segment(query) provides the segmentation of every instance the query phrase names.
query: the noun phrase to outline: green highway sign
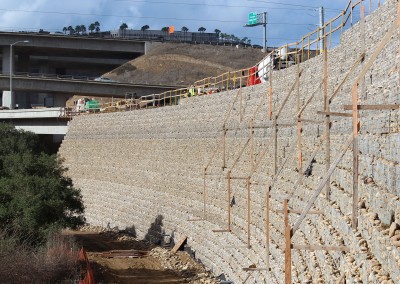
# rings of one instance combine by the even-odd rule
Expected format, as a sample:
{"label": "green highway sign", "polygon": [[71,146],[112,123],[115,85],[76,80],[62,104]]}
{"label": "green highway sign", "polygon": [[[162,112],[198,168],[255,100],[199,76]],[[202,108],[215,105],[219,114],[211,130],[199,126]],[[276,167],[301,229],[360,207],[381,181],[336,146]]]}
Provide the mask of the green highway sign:
{"label": "green highway sign", "polygon": [[258,18],[257,13],[253,12],[251,13],[249,13],[248,16],[248,25],[253,25],[257,24],[257,22]]}

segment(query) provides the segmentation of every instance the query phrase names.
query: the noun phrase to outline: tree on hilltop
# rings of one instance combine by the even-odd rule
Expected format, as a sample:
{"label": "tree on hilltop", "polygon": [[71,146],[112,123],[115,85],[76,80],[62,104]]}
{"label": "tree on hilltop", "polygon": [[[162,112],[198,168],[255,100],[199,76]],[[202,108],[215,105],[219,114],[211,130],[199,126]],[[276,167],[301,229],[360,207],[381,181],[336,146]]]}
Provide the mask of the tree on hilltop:
{"label": "tree on hilltop", "polygon": [[184,34],[184,41],[186,41],[187,33],[189,30],[186,26],[183,26],[181,29],[181,30]]}
{"label": "tree on hilltop", "polygon": [[100,23],[97,21],[95,21],[94,24],[95,30],[97,33],[100,32]]}
{"label": "tree on hilltop", "polygon": [[144,38],[145,31],[149,29],[150,28],[149,25],[145,25],[141,27],[141,30]]}
{"label": "tree on hilltop", "polygon": [[90,33],[94,33],[93,32],[96,28],[94,24],[95,23],[92,23],[90,24],[88,30],[89,28]]}
{"label": "tree on hilltop", "polygon": [[197,30],[202,34],[200,36],[204,43],[204,35],[203,34],[206,30],[206,28],[202,27],[201,27]]}
{"label": "tree on hilltop", "polygon": [[76,25],[75,30],[76,33],[79,34],[81,33],[81,25]]}
{"label": "tree on hilltop", "polygon": [[81,26],[80,24],[81,34],[86,34],[87,28],[86,30],[86,26],[82,24]]}
{"label": "tree on hilltop", "polygon": [[161,30],[166,38],[167,35],[169,30],[169,27],[163,27]]}
{"label": "tree on hilltop", "polygon": [[122,23],[119,28],[122,32],[123,36],[125,36],[125,31],[128,27],[129,26],[125,23]]}
{"label": "tree on hilltop", "polygon": [[74,34],[75,32],[74,28],[72,26],[68,26],[67,30],[68,30],[70,35]]}
{"label": "tree on hilltop", "polygon": [[15,129],[12,125],[1,123],[0,128],[0,229],[6,232],[10,231],[21,242],[37,243],[42,241],[54,230],[67,227],[75,227],[84,224],[83,212],[84,208],[80,191],[73,187],[72,180],[65,175],[66,169],[62,165],[60,158],[46,153],[36,134]]}
{"label": "tree on hilltop", "polygon": [[124,30],[128,28],[128,25],[125,23],[123,23],[121,24],[119,29],[122,30]]}

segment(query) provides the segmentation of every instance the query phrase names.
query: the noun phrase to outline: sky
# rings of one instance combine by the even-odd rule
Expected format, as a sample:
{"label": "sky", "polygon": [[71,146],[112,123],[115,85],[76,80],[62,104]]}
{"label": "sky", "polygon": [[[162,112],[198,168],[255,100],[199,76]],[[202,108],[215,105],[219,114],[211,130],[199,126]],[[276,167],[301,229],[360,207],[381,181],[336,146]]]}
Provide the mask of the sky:
{"label": "sky", "polygon": [[[213,32],[217,29],[224,33],[237,36],[241,39],[247,37],[254,44],[263,45],[263,26],[251,27],[244,27],[248,20],[248,14],[253,12],[260,13],[267,12],[267,46],[278,46],[297,41],[303,36],[316,29],[319,22],[319,7],[324,6],[326,21],[341,13],[347,4],[349,0],[281,0],[157,0],[68,0],[0,0],[0,31],[37,31],[41,29],[52,32],[62,31],[63,27],[82,25],[88,26],[98,20],[102,31],[118,29],[122,23],[126,23],[129,29],[138,29],[147,24],[151,30],[159,30],[166,26],[174,26],[176,31],[185,26],[191,31],[197,31],[201,27],[206,28],[206,32]],[[367,0],[367,14],[369,10],[369,2],[376,2],[371,4],[373,9],[378,0]]]}

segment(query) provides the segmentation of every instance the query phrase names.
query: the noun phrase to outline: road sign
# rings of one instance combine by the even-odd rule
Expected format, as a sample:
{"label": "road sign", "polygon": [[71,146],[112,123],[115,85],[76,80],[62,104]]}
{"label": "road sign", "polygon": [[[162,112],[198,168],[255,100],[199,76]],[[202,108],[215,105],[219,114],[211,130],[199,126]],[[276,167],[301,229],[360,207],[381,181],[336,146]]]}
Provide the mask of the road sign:
{"label": "road sign", "polygon": [[257,24],[257,22],[258,18],[257,13],[253,12],[251,13],[249,13],[248,16],[248,25],[253,25]]}

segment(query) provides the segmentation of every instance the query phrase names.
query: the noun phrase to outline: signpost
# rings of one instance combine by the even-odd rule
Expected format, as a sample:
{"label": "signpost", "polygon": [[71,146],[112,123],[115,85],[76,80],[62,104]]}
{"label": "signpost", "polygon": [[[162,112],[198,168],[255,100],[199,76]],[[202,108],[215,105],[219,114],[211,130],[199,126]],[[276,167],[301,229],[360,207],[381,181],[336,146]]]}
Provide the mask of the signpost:
{"label": "signpost", "polygon": [[248,24],[245,25],[245,27],[252,27],[256,26],[263,25],[264,29],[264,46],[263,51],[265,52],[267,51],[266,42],[266,32],[267,16],[267,12],[260,13],[252,12],[248,14]]}

